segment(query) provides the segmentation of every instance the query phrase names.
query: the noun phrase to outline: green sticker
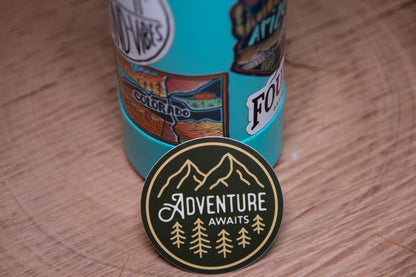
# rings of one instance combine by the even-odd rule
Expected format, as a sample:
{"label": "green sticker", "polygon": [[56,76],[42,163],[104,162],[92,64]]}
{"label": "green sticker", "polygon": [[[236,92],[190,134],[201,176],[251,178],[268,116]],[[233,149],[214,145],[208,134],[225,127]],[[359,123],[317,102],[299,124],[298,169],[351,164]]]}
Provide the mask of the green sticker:
{"label": "green sticker", "polygon": [[186,142],[174,148],[159,160],[147,177],[142,196],[142,218],[147,233],[153,245],[163,257],[180,268],[199,273],[224,273],[246,266],[254,261],[267,251],[276,237],[282,219],[283,205],[281,188],[273,169],[261,155],[245,144],[228,138],[208,137]]}

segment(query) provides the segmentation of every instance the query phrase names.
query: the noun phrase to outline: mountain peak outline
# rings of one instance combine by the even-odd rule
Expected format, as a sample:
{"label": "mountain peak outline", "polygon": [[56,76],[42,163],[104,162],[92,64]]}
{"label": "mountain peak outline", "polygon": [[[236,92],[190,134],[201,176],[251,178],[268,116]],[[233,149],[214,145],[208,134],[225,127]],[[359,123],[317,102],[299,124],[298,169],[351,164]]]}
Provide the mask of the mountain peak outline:
{"label": "mountain peak outline", "polygon": [[230,153],[226,153],[221,158],[219,162],[206,173],[202,172],[195,163],[188,159],[185,162],[175,173],[170,176],[158,194],[159,199],[165,189],[173,184],[176,184],[176,189],[180,189],[185,183],[194,186],[194,191],[198,191],[201,187],[208,187],[209,191],[222,184],[227,187],[229,187],[228,179],[234,175],[238,175],[238,177],[241,181],[249,186],[252,184],[256,184],[262,188],[265,186],[258,180],[257,176],[250,171],[244,164],[239,161]]}
{"label": "mountain peak outline", "polygon": [[187,159],[184,164],[180,167],[180,169],[170,176],[160,191],[158,195],[159,199],[163,192],[171,183],[175,184],[176,182],[176,189],[180,189],[183,184],[188,180],[196,182],[196,184],[199,184],[205,176],[205,174],[201,171],[199,169],[191,160]]}

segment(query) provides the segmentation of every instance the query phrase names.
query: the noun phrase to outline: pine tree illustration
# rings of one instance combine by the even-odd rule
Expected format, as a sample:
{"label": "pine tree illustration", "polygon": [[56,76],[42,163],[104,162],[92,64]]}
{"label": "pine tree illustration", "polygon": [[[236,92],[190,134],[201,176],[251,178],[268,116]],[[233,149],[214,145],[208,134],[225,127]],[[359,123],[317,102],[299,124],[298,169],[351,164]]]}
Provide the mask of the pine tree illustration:
{"label": "pine tree illustration", "polygon": [[219,249],[218,254],[220,254],[222,253],[224,258],[226,258],[227,253],[231,253],[232,251],[228,248],[233,248],[233,247],[230,243],[233,241],[231,239],[227,238],[230,234],[224,229],[222,229],[218,235],[220,238],[216,241],[217,245],[218,243],[220,244],[216,246],[216,249]]}
{"label": "pine tree illustration", "polygon": [[248,236],[246,235],[249,233],[243,226],[240,231],[238,233],[240,236],[235,240],[239,241],[238,244],[238,245],[242,245],[243,248],[245,248],[247,244],[248,246],[250,243],[251,238]]}
{"label": "pine tree illustration", "polygon": [[250,226],[252,226],[254,231],[258,233],[256,234],[260,234],[261,231],[264,231],[265,224],[263,222],[262,224],[263,218],[261,217],[257,214],[254,218],[253,221],[255,222]]}
{"label": "pine tree illustration", "polygon": [[186,237],[182,235],[186,233],[182,230],[183,226],[177,221],[172,227],[173,231],[171,231],[171,234],[172,236],[170,240],[172,241],[173,240],[172,244],[177,246],[177,248],[180,248],[182,243],[183,245],[185,242],[183,241],[187,238]]}
{"label": "pine tree illustration", "polygon": [[209,236],[203,232],[207,229],[202,226],[204,223],[200,218],[196,218],[198,219],[193,224],[197,226],[192,229],[193,230],[191,231],[195,233],[190,237],[195,239],[189,243],[194,246],[190,247],[190,249],[191,250],[197,249],[192,253],[196,254],[199,254],[199,257],[202,258],[203,254],[207,253],[206,249],[210,249],[212,247],[208,244],[211,242],[207,239],[204,239]]}

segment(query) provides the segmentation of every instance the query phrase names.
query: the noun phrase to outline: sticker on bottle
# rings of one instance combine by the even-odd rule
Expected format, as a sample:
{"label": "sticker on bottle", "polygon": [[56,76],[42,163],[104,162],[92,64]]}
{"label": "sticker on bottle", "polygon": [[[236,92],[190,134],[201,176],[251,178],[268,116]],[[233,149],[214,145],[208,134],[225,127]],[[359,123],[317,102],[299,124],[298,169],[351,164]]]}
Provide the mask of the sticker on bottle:
{"label": "sticker on bottle", "polygon": [[246,102],[246,105],[248,109],[248,117],[249,123],[246,128],[246,132],[251,135],[255,134],[259,131],[269,123],[278,110],[281,103],[282,92],[283,86],[283,71],[284,57],[283,57],[279,67],[269,78],[265,86],[265,87],[251,95],[249,97]]}
{"label": "sticker on bottle", "polygon": [[231,13],[233,35],[238,40],[234,48],[234,61],[231,69],[235,72],[248,75],[267,76],[275,72],[281,62],[283,56],[284,50],[285,24],[286,0],[240,0],[233,7]]}
{"label": "sticker on bottle", "polygon": [[168,3],[164,0],[154,0],[150,1],[144,0],[113,0],[108,2],[111,35],[116,49],[128,60],[134,63],[142,65],[149,65],[159,60],[165,56],[169,50],[172,44],[174,36],[174,25],[173,16]]}
{"label": "sticker on bottle", "polygon": [[162,141],[173,144],[178,144],[191,139],[207,136],[228,136],[228,74],[224,73],[200,76],[186,76],[162,72],[148,67],[140,66],[130,63],[116,52],[115,54],[118,68],[120,95],[126,111],[132,121],[146,133]]}

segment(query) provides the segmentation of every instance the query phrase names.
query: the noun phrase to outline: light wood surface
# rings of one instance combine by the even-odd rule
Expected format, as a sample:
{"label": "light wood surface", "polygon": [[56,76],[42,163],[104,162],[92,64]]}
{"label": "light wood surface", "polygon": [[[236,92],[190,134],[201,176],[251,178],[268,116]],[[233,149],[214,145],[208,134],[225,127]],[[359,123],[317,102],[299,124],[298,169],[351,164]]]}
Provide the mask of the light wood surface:
{"label": "light wood surface", "polygon": [[[328,0],[288,0],[288,15],[285,74],[287,94],[285,109],[283,151],[275,168],[281,183],[284,196],[284,217],[278,238],[268,253],[261,259],[247,268],[227,274],[234,276],[416,276],[416,2],[403,0],[388,1]],[[168,276],[191,275],[171,265],[158,255],[146,237],[140,216],[140,199],[143,181],[132,168],[123,152],[121,117],[117,101],[115,68],[107,20],[105,1],[2,0],[0,6],[0,177],[0,276]]]}

